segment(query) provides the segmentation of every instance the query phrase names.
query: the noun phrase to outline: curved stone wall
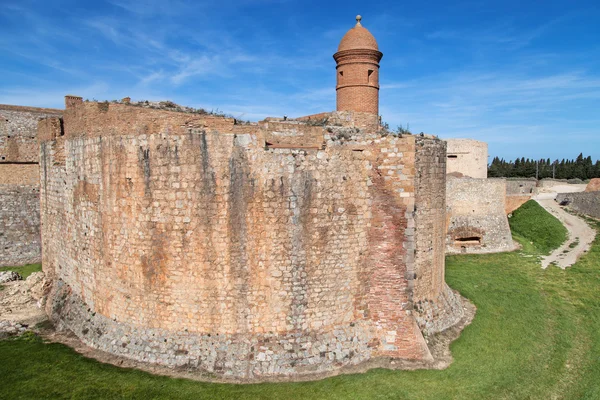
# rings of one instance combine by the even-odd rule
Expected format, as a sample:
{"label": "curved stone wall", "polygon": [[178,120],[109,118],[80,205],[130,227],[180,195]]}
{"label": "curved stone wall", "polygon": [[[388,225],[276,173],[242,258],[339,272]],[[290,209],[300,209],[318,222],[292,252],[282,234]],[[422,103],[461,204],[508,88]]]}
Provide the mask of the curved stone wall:
{"label": "curved stone wall", "polygon": [[[449,292],[443,278],[443,217],[434,220],[443,201],[414,213],[418,188],[444,185],[443,143],[437,139],[372,135],[341,127],[322,129],[323,149],[301,149],[296,143],[304,128],[315,142],[314,127],[282,122],[242,127],[219,125],[219,133],[204,119],[200,125],[197,116],[117,105],[85,103],[65,112],[65,134],[45,130],[60,129],[59,124],[41,124],[43,267],[54,283],[47,310],[55,321],[94,347],[140,360],[174,366],[189,365],[228,376],[244,378],[324,372],[382,355],[410,359],[429,359],[429,352],[420,330],[437,332],[460,318],[462,309],[447,308]],[[429,185],[415,178],[416,158],[428,163],[437,183]],[[419,299],[447,312],[422,313],[418,322],[413,313],[415,288]],[[268,147],[265,141],[275,126],[279,137],[295,137],[293,146]],[[421,224],[430,231],[421,238],[414,234]],[[443,323],[432,321],[443,314]]]}

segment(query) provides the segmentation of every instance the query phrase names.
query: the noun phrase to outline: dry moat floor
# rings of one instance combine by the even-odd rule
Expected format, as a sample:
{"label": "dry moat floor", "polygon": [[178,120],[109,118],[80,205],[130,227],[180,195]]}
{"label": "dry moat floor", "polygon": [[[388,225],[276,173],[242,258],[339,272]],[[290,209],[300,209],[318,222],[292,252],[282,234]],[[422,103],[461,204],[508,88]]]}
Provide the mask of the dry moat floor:
{"label": "dry moat floor", "polygon": [[[206,383],[156,376],[143,372],[115,367],[82,357],[64,345],[45,343],[31,332],[15,339],[0,341],[0,399],[40,399],[49,398],[94,399],[122,398],[129,399],[429,399],[600,399],[600,239],[596,238],[589,252],[570,268],[564,270],[551,266],[545,271],[540,266],[539,256],[559,246],[565,237],[565,232],[555,219],[535,203],[530,202],[514,213],[511,222],[514,237],[524,246],[520,251],[500,254],[453,256],[447,258],[447,282],[477,305],[477,316],[452,346],[455,362],[445,370],[400,371],[374,370],[364,374],[339,376],[314,382],[242,385]],[[600,223],[590,222],[598,230]]]}

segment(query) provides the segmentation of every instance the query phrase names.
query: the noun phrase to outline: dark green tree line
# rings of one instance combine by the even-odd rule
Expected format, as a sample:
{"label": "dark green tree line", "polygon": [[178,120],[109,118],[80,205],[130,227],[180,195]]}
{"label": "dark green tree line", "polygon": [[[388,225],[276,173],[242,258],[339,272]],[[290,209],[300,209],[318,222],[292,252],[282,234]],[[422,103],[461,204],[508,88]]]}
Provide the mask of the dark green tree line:
{"label": "dark green tree line", "polygon": [[[584,157],[582,153],[574,160],[563,159],[551,161],[550,158],[537,160],[538,175],[538,179],[553,178],[553,172],[556,179],[572,179],[577,178],[583,180],[594,178],[600,178],[600,160],[593,162],[591,156]],[[520,177],[527,178],[536,177],[536,160],[531,159],[519,158],[513,161],[507,161],[495,156],[488,168],[488,177]]]}

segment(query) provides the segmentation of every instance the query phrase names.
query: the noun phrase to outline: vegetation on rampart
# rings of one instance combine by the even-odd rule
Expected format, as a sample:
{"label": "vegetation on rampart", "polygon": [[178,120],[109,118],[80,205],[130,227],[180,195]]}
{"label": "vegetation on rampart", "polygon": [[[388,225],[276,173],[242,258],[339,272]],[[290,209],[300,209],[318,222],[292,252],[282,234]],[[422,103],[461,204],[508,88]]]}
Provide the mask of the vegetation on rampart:
{"label": "vegetation on rampart", "polygon": [[549,213],[534,200],[529,200],[511,214],[513,215],[508,219],[514,238],[520,238],[528,244],[533,246],[536,250],[543,254],[548,254],[554,249],[559,247],[567,238],[567,230],[559,220]]}

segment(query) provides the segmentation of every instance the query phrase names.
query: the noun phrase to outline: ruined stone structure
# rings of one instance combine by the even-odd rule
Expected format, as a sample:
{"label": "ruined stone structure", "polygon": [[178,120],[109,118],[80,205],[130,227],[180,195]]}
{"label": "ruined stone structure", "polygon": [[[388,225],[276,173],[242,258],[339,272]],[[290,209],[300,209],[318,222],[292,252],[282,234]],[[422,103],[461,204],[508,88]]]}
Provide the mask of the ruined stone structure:
{"label": "ruined stone structure", "polygon": [[0,105],[0,266],[16,266],[41,261],[41,250],[39,204],[39,163],[37,136],[37,128],[38,120],[51,116],[61,116],[62,110],[16,106]]}
{"label": "ruined stone structure", "polygon": [[487,178],[487,170],[488,148],[487,143],[469,139],[447,139],[447,173],[458,177],[463,176],[483,179]]}
{"label": "ruined stone structure", "polygon": [[446,243],[448,253],[482,253],[508,251],[515,249],[505,211],[506,180],[502,178],[479,179],[465,178],[456,178],[449,175],[446,184],[448,215],[448,225]]}
{"label": "ruined stone structure", "polygon": [[377,42],[371,33],[361,25],[361,15],[356,17],[356,26],[349,30],[342,39],[339,45],[338,50],[333,56],[337,64],[336,68],[337,74],[337,111],[348,111],[363,112],[378,115],[379,111],[379,63],[383,55],[379,50]]}
{"label": "ruined stone structure", "polygon": [[[460,300],[444,283],[445,142],[426,136],[396,137],[344,126],[317,127],[294,121],[265,121],[257,125],[237,125],[230,119],[146,109],[120,104],[81,103],[66,109],[63,127],[56,118],[40,123],[42,173],[43,267],[54,283],[47,310],[57,323],[72,330],[87,344],[126,357],[174,366],[189,365],[227,376],[249,378],[325,372],[380,356],[425,360],[431,358],[424,337],[453,325],[463,315]],[[269,144],[273,137],[281,139],[277,144]]]}
{"label": "ruined stone structure", "polygon": [[[395,136],[379,129],[376,108],[338,111],[293,119],[269,118],[257,124],[239,124],[234,119],[137,107],[129,104],[86,102],[72,96],[67,98],[63,121],[53,117],[40,122],[41,196],[44,271],[52,282],[46,310],[59,327],[70,329],[88,345],[133,359],[170,366],[186,366],[242,380],[327,373],[379,357],[431,361],[427,338],[455,324],[464,313],[460,298],[444,281],[446,143],[428,135]],[[368,48],[345,47],[355,34],[346,35],[336,56],[374,54],[371,41]],[[357,26],[358,38],[366,38],[363,27]],[[349,68],[344,76],[351,78],[354,70]]]}

